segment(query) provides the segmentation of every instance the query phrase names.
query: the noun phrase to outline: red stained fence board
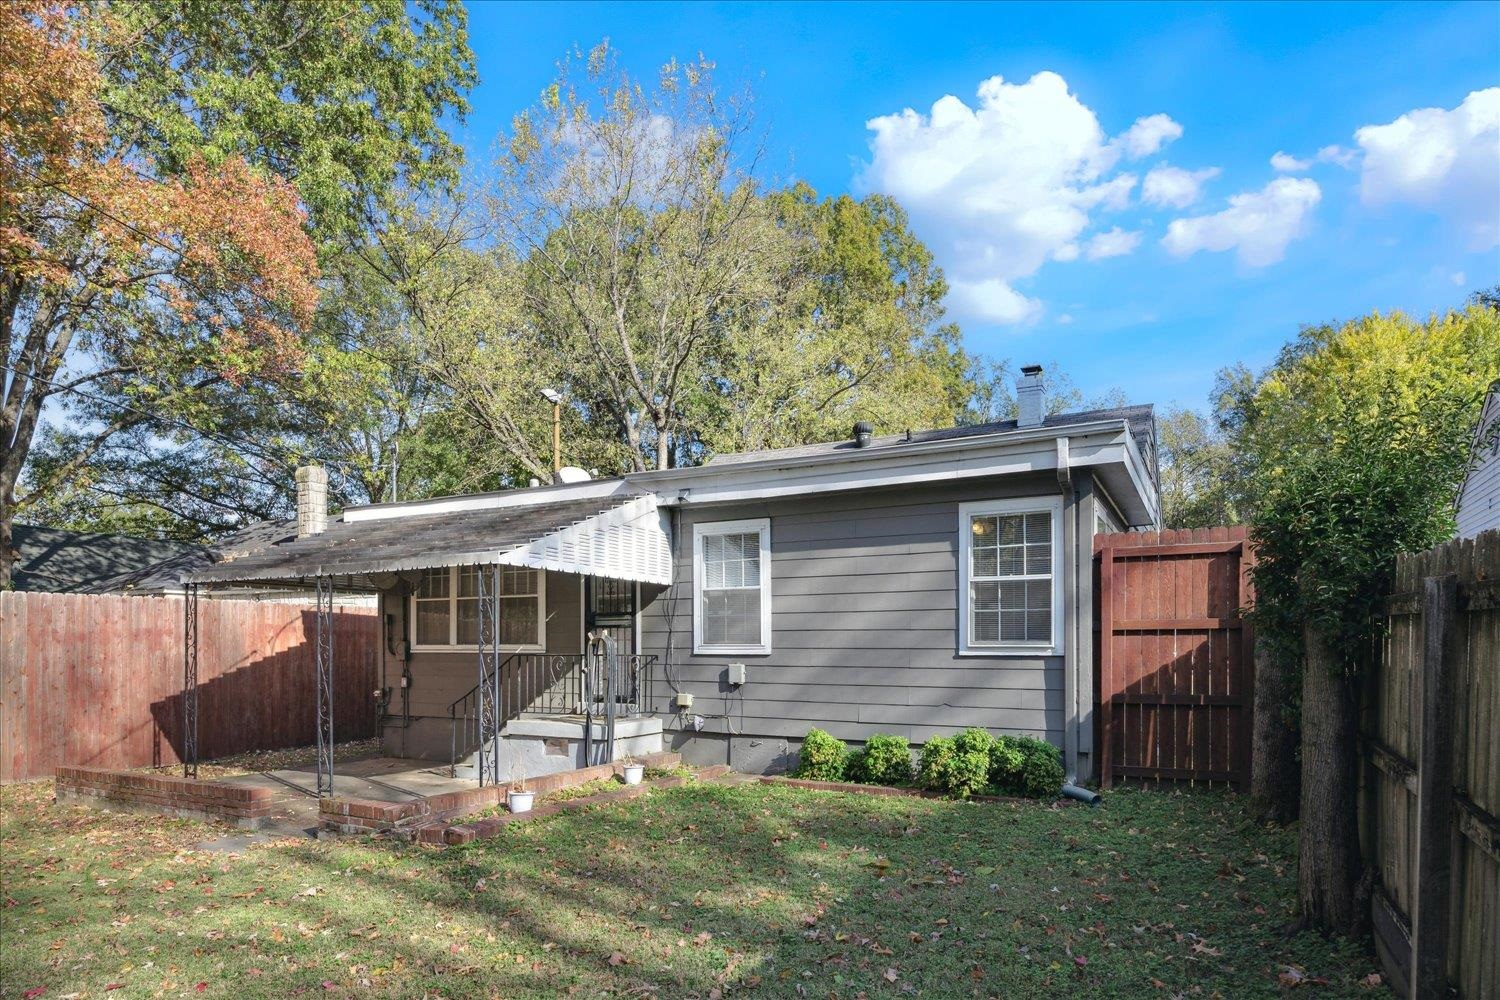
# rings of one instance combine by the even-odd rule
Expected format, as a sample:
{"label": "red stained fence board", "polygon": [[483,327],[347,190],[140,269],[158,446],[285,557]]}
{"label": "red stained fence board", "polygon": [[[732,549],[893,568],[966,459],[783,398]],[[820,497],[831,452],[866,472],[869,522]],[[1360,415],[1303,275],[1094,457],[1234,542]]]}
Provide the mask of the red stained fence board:
{"label": "red stained fence board", "polygon": [[[164,598],[0,592],[0,782],[50,776],[59,764],[120,769],[179,763],[182,743],[183,598]],[[312,605],[205,599],[199,601],[199,747],[202,760],[248,751],[313,743],[316,692],[313,660],[314,614]],[[378,684],[379,621],[373,609],[351,608],[334,612],[335,737],[339,742],[376,736],[379,719],[371,693]]]}
{"label": "red stained fence board", "polygon": [[1222,528],[1102,534],[1095,536],[1097,623],[1100,773],[1104,786],[1121,777],[1224,782],[1248,786],[1253,695],[1253,632],[1241,614],[1251,597],[1246,529]]}

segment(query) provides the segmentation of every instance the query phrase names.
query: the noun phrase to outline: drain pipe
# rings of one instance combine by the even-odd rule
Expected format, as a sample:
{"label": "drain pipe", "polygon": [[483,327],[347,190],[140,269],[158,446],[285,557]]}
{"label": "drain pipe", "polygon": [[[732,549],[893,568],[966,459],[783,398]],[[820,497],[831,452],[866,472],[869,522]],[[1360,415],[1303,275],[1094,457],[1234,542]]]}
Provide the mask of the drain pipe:
{"label": "drain pipe", "polygon": [[1062,786],[1061,792],[1064,797],[1080,801],[1092,807],[1096,807],[1102,804],[1102,797],[1096,792],[1079,786],[1070,781],[1065,781]]}

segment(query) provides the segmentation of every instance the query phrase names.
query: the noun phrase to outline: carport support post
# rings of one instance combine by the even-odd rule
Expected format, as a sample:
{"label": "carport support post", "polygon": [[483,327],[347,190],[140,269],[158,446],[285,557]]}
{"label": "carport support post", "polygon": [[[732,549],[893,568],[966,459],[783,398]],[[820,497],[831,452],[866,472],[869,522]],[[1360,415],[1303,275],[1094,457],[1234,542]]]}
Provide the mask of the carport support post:
{"label": "carport support post", "polygon": [[498,619],[499,567],[475,567],[475,580],[478,600],[477,617],[478,679],[476,690],[479,724],[479,746],[477,750],[477,774],[479,785],[500,783],[498,737],[501,724],[499,713],[499,628]]}
{"label": "carport support post", "polygon": [[315,663],[317,698],[316,726],[317,758],[317,793],[319,797],[329,796],[333,794],[333,626],[333,582],[331,577],[319,575],[315,580],[316,610]]}
{"label": "carport support post", "polygon": [[198,774],[199,753],[198,739],[198,588],[196,583],[187,583],[184,589],[184,635],[183,658],[184,663],[182,764],[184,778],[196,778]]}

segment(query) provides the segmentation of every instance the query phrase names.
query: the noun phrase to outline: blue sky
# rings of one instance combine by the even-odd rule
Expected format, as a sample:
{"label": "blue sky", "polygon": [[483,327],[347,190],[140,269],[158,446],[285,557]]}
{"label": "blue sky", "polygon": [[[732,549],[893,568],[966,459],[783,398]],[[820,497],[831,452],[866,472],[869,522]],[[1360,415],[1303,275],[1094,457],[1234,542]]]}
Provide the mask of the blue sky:
{"label": "blue sky", "polygon": [[476,162],[486,161],[494,136],[554,78],[556,60],[571,47],[610,38],[627,68],[648,78],[669,57],[709,56],[726,88],[750,84],[777,178],[806,180],[822,194],[881,190],[899,197],[955,286],[950,306],[971,349],[1017,361],[1056,361],[1088,395],[1119,387],[1133,400],[1203,406],[1217,369],[1237,361],[1263,366],[1300,325],[1382,310],[1432,311],[1500,279],[1500,4],[1147,6],[872,4],[471,4],[470,28],[481,77],[464,137]]}

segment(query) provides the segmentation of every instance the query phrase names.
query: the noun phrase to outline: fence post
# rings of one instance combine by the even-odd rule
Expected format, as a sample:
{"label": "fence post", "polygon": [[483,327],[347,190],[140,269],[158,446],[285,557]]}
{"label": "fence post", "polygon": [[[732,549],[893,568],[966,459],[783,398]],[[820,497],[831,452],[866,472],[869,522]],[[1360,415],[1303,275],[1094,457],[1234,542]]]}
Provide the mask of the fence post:
{"label": "fence post", "polygon": [[1444,995],[1451,877],[1451,824],[1453,804],[1453,685],[1459,651],[1458,576],[1451,574],[1425,579],[1422,618],[1424,637],[1423,654],[1415,694],[1420,719],[1416,815],[1416,887],[1412,919],[1411,996],[1416,1000]]}

